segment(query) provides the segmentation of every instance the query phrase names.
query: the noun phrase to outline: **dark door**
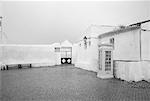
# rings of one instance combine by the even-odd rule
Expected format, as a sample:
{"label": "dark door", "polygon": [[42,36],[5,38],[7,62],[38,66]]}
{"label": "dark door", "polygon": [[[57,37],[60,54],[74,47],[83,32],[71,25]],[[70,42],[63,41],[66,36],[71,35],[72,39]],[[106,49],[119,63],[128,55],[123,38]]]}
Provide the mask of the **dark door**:
{"label": "dark door", "polygon": [[61,64],[71,64],[72,63],[71,58],[61,58]]}

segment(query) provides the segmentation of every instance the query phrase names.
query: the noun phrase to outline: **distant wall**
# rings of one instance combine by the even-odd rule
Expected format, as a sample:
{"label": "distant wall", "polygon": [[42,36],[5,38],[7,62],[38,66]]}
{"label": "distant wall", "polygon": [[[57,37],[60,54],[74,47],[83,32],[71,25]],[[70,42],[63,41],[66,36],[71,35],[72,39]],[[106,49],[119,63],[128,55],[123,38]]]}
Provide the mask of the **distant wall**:
{"label": "distant wall", "polygon": [[56,55],[54,51],[54,48],[52,46],[48,45],[42,45],[44,46],[40,45],[22,45],[24,46],[18,45],[5,45],[7,46],[3,46],[3,51],[2,60],[3,58],[2,62],[6,64],[12,64],[25,63],[42,64],[51,65],[55,65],[56,59]]}
{"label": "distant wall", "polygon": [[[21,64],[32,63],[34,67],[35,66],[43,66],[60,65],[61,63],[61,52],[55,52],[55,47],[61,47],[61,46],[57,44],[53,44],[51,45],[4,45],[0,46],[0,64]],[[76,61],[77,55],[76,57],[77,51],[76,53],[77,45],[73,45],[72,48],[72,63],[74,64]]]}

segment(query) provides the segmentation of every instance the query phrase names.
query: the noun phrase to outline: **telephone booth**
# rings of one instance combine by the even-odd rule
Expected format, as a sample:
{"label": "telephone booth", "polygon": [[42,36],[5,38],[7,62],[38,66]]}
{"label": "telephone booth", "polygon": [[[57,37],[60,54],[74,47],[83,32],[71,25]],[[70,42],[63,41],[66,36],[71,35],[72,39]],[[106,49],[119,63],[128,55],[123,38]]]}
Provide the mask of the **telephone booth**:
{"label": "telephone booth", "polygon": [[100,78],[112,78],[113,76],[113,46],[110,44],[100,44],[99,46],[98,55],[98,59],[99,57],[98,61],[99,59],[98,65],[99,63],[98,68],[98,72],[97,76]]}

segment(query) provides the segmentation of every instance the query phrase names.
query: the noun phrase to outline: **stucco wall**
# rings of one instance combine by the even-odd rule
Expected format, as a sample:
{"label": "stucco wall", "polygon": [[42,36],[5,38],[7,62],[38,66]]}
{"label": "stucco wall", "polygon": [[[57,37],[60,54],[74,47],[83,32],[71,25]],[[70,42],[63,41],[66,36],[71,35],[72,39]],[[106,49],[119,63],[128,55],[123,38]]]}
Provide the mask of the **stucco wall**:
{"label": "stucco wall", "polygon": [[[65,44],[55,43],[51,45],[11,45],[9,44],[1,45],[0,50],[0,64],[21,64],[32,63],[34,67],[35,66],[43,66],[60,65],[61,63],[61,52],[55,52],[55,47],[57,47],[62,48],[60,47],[66,45],[68,48],[68,44]],[[76,60],[76,45],[72,46],[72,44],[71,43],[72,51],[72,62],[73,64]]]}
{"label": "stucco wall", "polygon": [[98,68],[98,40],[96,39],[91,39],[91,45],[89,46],[88,42],[87,44],[87,48],[85,49],[83,41],[82,40],[81,47],[78,45],[77,52],[77,59],[75,65],[77,67],[82,68],[88,70],[94,71],[96,72]]}
{"label": "stucco wall", "polygon": [[141,43],[142,53],[142,60],[150,60],[150,31],[142,31],[141,34],[142,32],[141,36],[141,40],[142,44]]}
{"label": "stucco wall", "polygon": [[114,59],[117,60],[133,60],[138,61],[140,58],[140,53],[139,38],[139,30],[135,30],[131,31],[117,35],[116,34],[115,39],[114,54]]}
{"label": "stucco wall", "polygon": [[72,49],[72,64],[75,64],[77,60],[77,54],[78,44],[73,44]]}
{"label": "stucco wall", "polygon": [[4,46],[0,45],[0,65],[2,62],[2,57],[3,59],[2,54],[3,54],[2,51],[3,47]]}
{"label": "stucco wall", "polygon": [[[150,60],[150,32],[146,31],[141,31],[141,52],[142,60],[140,60],[140,38],[139,33],[140,35],[140,29],[132,31],[131,31],[124,33],[123,33],[113,36],[114,40],[115,40],[113,54],[113,60],[115,60],[115,64],[114,70],[115,68],[115,73],[116,77],[127,81],[138,81],[143,80],[150,81]],[[100,43],[109,43],[109,39],[113,37],[107,37],[100,40]],[[118,61],[116,61],[116,60],[120,60]],[[123,61],[126,60],[128,61]]]}
{"label": "stucco wall", "polygon": [[116,73],[115,71],[116,78],[118,78],[128,81],[138,81],[145,80],[150,82],[150,61],[144,61],[134,62],[130,62],[116,61],[115,64],[115,69]]}
{"label": "stucco wall", "polygon": [[100,39],[100,43],[99,41],[100,45],[102,43],[110,43],[110,38],[114,38],[114,43],[113,58],[115,60],[129,60],[138,61],[140,59],[140,55],[139,40],[139,30],[136,30],[127,32],[123,33],[120,33],[120,34],[109,37],[107,37]]}
{"label": "stucco wall", "polygon": [[2,46],[4,47],[3,56],[3,63],[7,64],[11,64],[26,63],[34,63],[32,64],[36,63],[41,64],[54,65],[56,61],[54,60],[56,60],[55,57],[56,57],[54,52],[54,48],[52,46],[46,45],[21,45],[23,46],[19,45],[8,45],[6,46]]}

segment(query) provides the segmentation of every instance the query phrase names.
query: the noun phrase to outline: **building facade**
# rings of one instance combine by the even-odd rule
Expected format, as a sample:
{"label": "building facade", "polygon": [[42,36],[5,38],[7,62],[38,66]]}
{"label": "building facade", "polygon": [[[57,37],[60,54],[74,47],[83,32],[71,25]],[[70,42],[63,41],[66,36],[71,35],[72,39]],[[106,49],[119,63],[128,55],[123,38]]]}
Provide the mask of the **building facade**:
{"label": "building facade", "polygon": [[[109,74],[114,76],[114,77],[129,81],[130,81],[149,80],[150,78],[150,51],[149,53],[150,47],[150,42],[148,39],[150,38],[150,34],[148,32],[144,32],[141,28],[140,26],[127,26],[129,27],[121,28],[105,33],[102,34],[98,36],[99,40],[99,46],[105,44],[105,47],[113,49],[111,50],[112,54],[112,59],[113,65],[111,65],[112,71],[109,73],[107,73],[107,71],[100,72],[98,73],[99,75],[103,73],[104,75]],[[103,57],[103,62],[104,60],[105,64],[103,68],[106,68],[106,64],[108,64],[107,59]],[[111,48],[110,46],[111,44]]]}

